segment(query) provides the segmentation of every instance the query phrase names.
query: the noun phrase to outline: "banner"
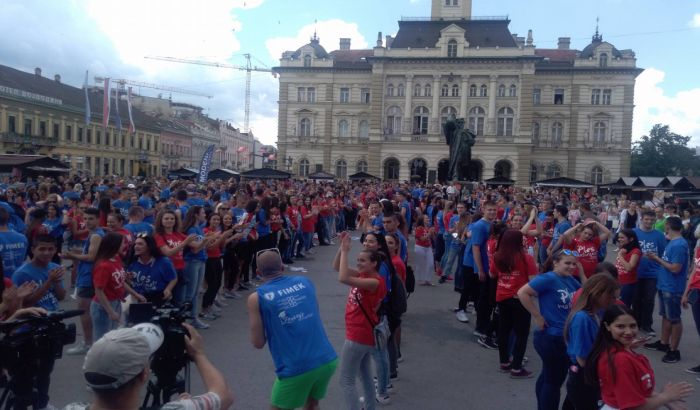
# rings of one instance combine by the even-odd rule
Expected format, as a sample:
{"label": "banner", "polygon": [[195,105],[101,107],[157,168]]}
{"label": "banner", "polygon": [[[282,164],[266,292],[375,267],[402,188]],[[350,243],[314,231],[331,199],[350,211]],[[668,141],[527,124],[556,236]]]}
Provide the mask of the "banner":
{"label": "banner", "polygon": [[85,125],[89,127],[91,120],[91,111],[89,98],[88,81],[88,71],[86,70],[84,86],[85,94]]}
{"label": "banner", "polygon": [[110,79],[105,77],[104,82],[103,108],[103,120],[102,125],[105,132],[109,122],[110,109],[111,101]]}
{"label": "banner", "polygon": [[115,90],[116,97],[115,104],[115,122],[117,130],[118,131],[120,132],[122,127],[120,115],[119,111],[120,93],[120,89],[118,85]]}
{"label": "banner", "polygon": [[132,115],[131,94],[132,88],[130,87],[128,88],[127,97],[127,102],[128,114],[130,123],[129,128],[129,133],[133,135],[136,131],[135,126]]}
{"label": "banner", "polygon": [[208,147],[203,156],[200,164],[198,182],[201,183],[207,183],[208,175],[211,165],[215,148],[214,143]]}

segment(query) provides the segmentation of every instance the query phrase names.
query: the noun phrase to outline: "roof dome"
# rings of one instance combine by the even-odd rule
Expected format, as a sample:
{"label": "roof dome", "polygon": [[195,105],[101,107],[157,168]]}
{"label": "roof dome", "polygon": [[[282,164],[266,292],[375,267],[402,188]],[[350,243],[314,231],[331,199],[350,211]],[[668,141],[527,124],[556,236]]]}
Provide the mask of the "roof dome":
{"label": "roof dome", "polygon": [[589,58],[594,56],[595,51],[597,47],[604,43],[610,45],[612,49],[612,56],[617,58],[618,57],[622,57],[622,53],[611,44],[603,41],[602,35],[596,30],[596,32],[592,38],[592,42],[582,50],[579,56],[581,58]]}
{"label": "roof dome", "polygon": [[306,47],[311,47],[314,51],[314,58],[328,58],[329,55],[323,46],[320,45],[320,40],[314,32],[314,37],[312,37],[309,43],[302,47],[296,50],[292,56],[294,59],[299,58],[302,54],[302,49]]}

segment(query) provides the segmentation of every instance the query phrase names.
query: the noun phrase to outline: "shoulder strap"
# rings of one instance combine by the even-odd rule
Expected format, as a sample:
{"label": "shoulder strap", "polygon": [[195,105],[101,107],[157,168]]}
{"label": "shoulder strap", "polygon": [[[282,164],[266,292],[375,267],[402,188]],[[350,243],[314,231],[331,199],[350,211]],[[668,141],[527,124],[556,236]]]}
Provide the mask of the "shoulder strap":
{"label": "shoulder strap", "polygon": [[376,325],[371,319],[363,307],[357,295],[357,293],[354,294],[355,299],[359,306],[361,310],[365,317],[372,327],[375,327]]}

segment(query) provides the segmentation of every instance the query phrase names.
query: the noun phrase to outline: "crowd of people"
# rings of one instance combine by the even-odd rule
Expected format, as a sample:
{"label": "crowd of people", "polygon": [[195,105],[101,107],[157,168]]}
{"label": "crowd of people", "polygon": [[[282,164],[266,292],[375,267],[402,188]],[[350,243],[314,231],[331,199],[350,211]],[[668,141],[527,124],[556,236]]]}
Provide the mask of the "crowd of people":
{"label": "crowd of people", "polygon": [[[278,375],[270,397],[273,408],[317,408],[337,367],[346,408],[367,410],[390,403],[401,360],[401,331],[409,294],[418,286],[429,287],[449,283],[460,296],[454,314],[462,324],[475,319],[474,340],[486,349],[499,351],[493,367],[515,379],[531,379],[525,354],[533,325],[532,343],[543,365],[535,386],[538,409],[596,409],[657,408],[664,406],[680,410],[693,388],[687,383],[670,383],[657,393],[653,370],[638,347],[661,352],[665,363],[681,362],[682,308],[690,308],[700,336],[700,210],[689,204],[644,202],[582,190],[392,183],[319,183],[304,181],[213,181],[198,185],[188,180],[99,178],[91,180],[75,177],[0,184],[0,252],[4,277],[0,320],[11,321],[20,316],[54,312],[68,295],[83,312],[80,318],[82,340],[66,350],[66,354],[94,356],[119,348],[120,340],[140,337],[121,328],[130,323],[129,305],[137,302],[187,307],[189,314],[187,349],[217,388],[188,402],[196,408],[226,408],[233,400],[225,383],[203,354],[198,330],[215,326],[229,300],[247,297],[252,345],[259,349],[268,344]],[[312,280],[302,275],[285,275],[285,268],[332,244],[338,247],[330,265],[338,272],[338,281],[350,288],[345,307],[345,340],[339,358],[325,333]],[[133,383],[114,374],[98,363],[94,366],[120,382],[103,383],[86,366],[85,380],[98,393],[95,402],[123,391],[137,396],[148,369],[131,367]],[[24,399],[36,408],[47,408],[52,359],[42,364],[35,380],[37,394]],[[352,231],[356,231],[362,245],[356,261],[351,261]],[[653,314],[656,302],[661,319],[657,341]],[[700,376],[700,365],[686,370]],[[559,397],[566,383],[566,398]]]}

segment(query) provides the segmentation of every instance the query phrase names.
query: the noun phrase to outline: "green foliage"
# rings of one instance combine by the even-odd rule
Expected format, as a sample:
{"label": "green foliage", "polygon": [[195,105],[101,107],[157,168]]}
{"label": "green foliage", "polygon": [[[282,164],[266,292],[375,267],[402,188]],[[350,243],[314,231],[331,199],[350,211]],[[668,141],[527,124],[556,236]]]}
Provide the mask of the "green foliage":
{"label": "green foliage", "polygon": [[649,133],[633,144],[631,162],[631,176],[655,176],[659,177],[670,176],[679,176],[700,175],[700,161],[695,155],[695,150],[688,147],[690,137],[684,136],[671,132],[668,125],[655,124]]}

